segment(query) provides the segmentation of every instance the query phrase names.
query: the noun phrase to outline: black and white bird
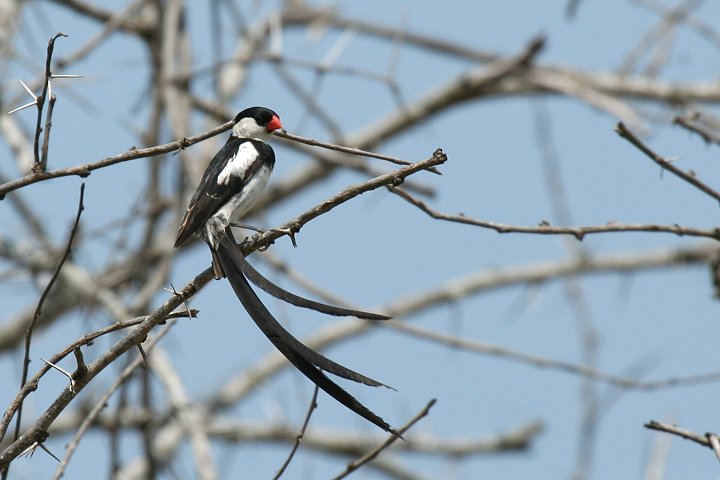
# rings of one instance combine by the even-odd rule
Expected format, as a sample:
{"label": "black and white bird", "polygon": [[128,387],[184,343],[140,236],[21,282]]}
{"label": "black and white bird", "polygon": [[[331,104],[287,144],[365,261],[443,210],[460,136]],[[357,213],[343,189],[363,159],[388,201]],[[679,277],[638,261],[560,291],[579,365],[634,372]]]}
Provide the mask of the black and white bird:
{"label": "black and white bird", "polygon": [[351,410],[386,431],[399,435],[392,427],[327,377],[323,371],[370,386],[386,386],[381,383],[345,367],[308,348],[283,328],[262,303],[250,286],[248,280],[275,297],[297,306],[336,316],[351,316],[372,320],[387,320],[387,316],[329,305],[301,297],[285,290],[265,278],[251,266],[235,243],[230,227],[240,226],[239,221],[255,204],[266,187],[275,162],[274,150],[265,142],[274,131],[283,128],[278,114],[265,107],[251,107],[240,112],[235,118],[230,138],[209,164],[181,222],[175,244],[177,248],[194,235],[206,241],[212,253],[214,274],[217,279],[226,277],[245,309],[264,334],[289,361],[320,388]]}
{"label": "black and white bird", "polygon": [[274,150],[265,142],[274,131],[283,128],[278,114],[266,107],[251,107],[242,111],[235,117],[231,135],[226,143],[209,164],[181,222],[174,246],[179,247],[195,234],[205,240],[209,244],[213,259],[213,265],[216,279],[225,276],[215,253],[220,243],[219,239],[227,227],[237,225],[241,217],[247,213],[257,202],[266,187],[275,162]]}

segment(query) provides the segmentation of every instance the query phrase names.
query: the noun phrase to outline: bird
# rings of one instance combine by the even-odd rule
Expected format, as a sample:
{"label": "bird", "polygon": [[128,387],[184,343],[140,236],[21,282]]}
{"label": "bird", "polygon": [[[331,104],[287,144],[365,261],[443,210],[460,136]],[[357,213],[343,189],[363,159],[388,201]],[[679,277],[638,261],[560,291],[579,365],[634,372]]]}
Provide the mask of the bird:
{"label": "bird", "polygon": [[230,136],[225,144],[209,163],[181,221],[174,246],[179,247],[196,235],[208,243],[213,261],[213,272],[216,279],[226,278],[246,311],[267,338],[301,373],[336,400],[354,412],[382,429],[399,437],[399,433],[380,417],[374,413],[325,375],[323,371],[369,386],[388,386],[341,365],[312,350],[293,336],[273,317],[249,284],[248,280],[271,295],[293,305],[336,316],[350,316],[370,320],[388,320],[389,316],[326,304],[305,298],[285,290],[261,275],[247,260],[235,241],[230,227],[243,225],[238,222],[257,202],[266,187],[275,163],[275,153],[266,141],[276,131],[283,128],[279,116],[269,108],[256,106],[243,110],[235,116]]}
{"label": "bird", "polygon": [[[216,280],[226,276],[216,255],[220,244],[219,240],[228,226],[242,226],[239,221],[257,202],[267,185],[275,163],[274,150],[265,142],[275,131],[283,128],[279,116],[270,108],[255,106],[239,112],[233,120],[232,132],[226,143],[209,163],[182,219],[174,246],[179,247],[195,234],[208,243],[213,259],[213,267]],[[257,286],[279,299],[300,307],[313,309],[329,315],[348,316],[371,320],[388,320],[388,316],[329,305],[307,299],[288,292],[265,278],[245,260],[242,272]]]}
{"label": "bird", "polygon": [[255,205],[266,187],[275,163],[275,155],[273,150],[266,142],[272,133],[283,127],[278,115],[270,108],[255,106],[243,110],[235,116],[230,136],[225,144],[209,163],[183,217],[177,235],[174,247],[179,247],[195,234],[208,243],[213,259],[214,274],[216,279],[225,277],[215,253],[219,245],[219,238],[228,226],[238,225],[238,220]]}

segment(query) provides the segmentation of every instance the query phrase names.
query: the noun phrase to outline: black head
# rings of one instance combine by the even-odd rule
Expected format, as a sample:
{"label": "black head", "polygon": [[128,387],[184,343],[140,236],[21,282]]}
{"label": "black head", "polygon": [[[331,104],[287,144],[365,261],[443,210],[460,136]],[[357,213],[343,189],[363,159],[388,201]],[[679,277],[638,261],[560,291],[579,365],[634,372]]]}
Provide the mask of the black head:
{"label": "black head", "polygon": [[235,124],[246,118],[253,118],[257,124],[264,127],[270,123],[274,117],[279,119],[279,116],[272,110],[265,107],[256,106],[245,109],[238,113],[234,119]]}
{"label": "black head", "polygon": [[234,120],[235,124],[233,127],[233,135],[240,138],[252,138],[264,140],[276,130],[282,128],[282,124],[277,114],[273,111],[264,107],[250,107],[238,113]]}

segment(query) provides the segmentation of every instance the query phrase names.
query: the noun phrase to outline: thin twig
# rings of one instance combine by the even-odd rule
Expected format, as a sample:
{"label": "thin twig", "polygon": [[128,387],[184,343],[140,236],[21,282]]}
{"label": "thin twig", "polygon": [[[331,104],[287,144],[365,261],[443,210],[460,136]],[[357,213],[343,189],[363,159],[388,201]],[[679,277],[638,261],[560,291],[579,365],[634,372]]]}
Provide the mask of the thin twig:
{"label": "thin twig", "polygon": [[711,443],[707,436],[713,434],[707,433],[704,435],[698,434],[689,430],[684,429],[675,425],[659,422],[653,420],[645,424],[644,423],[645,428],[664,432],[676,435],[687,440],[690,440],[708,448],[712,448]]}
{"label": "thin twig", "polygon": [[[380,159],[399,165],[410,165],[413,163],[399,158],[364,150],[357,148],[338,145],[327,143],[293,134],[285,132],[279,132],[274,135],[308,145],[320,147],[330,150],[361,156]],[[436,168],[428,168],[427,170],[438,175],[443,175]]]}
{"label": "thin twig", "polygon": [[51,64],[55,41],[60,37],[68,37],[63,33],[57,33],[48,42],[45,66],[45,74],[42,93],[37,97],[36,102],[37,111],[36,126],[34,138],[34,153],[35,163],[33,166],[33,172],[39,173],[44,171],[42,160],[40,154],[40,137],[42,130],[42,115],[43,109],[50,87],[51,75]]}
{"label": "thin twig", "polygon": [[441,212],[430,207],[422,200],[418,199],[402,188],[394,187],[389,190],[435,219],[490,229],[494,230],[499,233],[522,233],[548,235],[565,234],[574,236],[577,240],[583,240],[586,235],[593,234],[617,232],[660,232],[671,233],[681,236],[705,237],[720,241],[720,228],[714,228],[706,230],[678,225],[634,224],[627,224],[612,222],[602,225],[573,227],[569,226],[553,226],[544,220],[537,226],[512,225],[472,218],[462,214],[453,215]]}
{"label": "thin twig", "polygon": [[88,177],[92,171],[111,166],[122,162],[149,157],[182,149],[228,130],[232,127],[233,122],[229,121],[205,132],[168,143],[145,148],[132,148],[123,153],[102,159],[98,161],[62,169],[29,174],[10,182],[0,185],[0,201],[9,192],[16,190],[27,185],[50,179],[67,176],[73,176]]}
{"label": "thin twig", "polygon": [[692,376],[670,378],[652,381],[645,381],[627,378],[605,372],[586,366],[531,354],[517,350],[513,350],[493,344],[450,335],[437,332],[404,322],[386,322],[382,327],[390,328],[415,337],[452,347],[502,358],[527,365],[559,371],[579,376],[585,379],[608,384],[614,387],[631,390],[650,391],[694,385],[717,381],[720,377],[720,372],[716,371]]}
{"label": "thin twig", "polygon": [[346,477],[353,472],[374,459],[383,451],[390,447],[400,437],[420,420],[425,417],[436,403],[436,399],[432,399],[428,403],[418,414],[405,425],[398,430],[398,435],[391,435],[375,449],[358,459],[350,463],[346,466],[346,470],[334,478],[333,480],[339,480]]}
{"label": "thin twig", "polygon": [[[81,215],[84,208],[83,202],[84,198],[85,184],[81,184],[77,213],[75,219],[65,250],[55,271],[41,295],[32,320],[25,337],[23,368],[20,386],[22,388],[25,384],[27,380],[30,361],[30,348],[32,337],[34,327],[42,313],[42,309],[43,305],[59,275],[61,269],[71,252],[73,242],[77,232]],[[18,405],[15,429],[13,440],[18,440],[20,433],[20,429],[22,414],[22,402]],[[3,475],[7,475],[7,470],[3,470]]]}
{"label": "thin twig", "polygon": [[312,414],[317,407],[317,400],[319,388],[316,384],[315,386],[313,395],[304,421],[300,431],[295,438],[295,442],[292,449],[287,458],[279,470],[273,478],[273,480],[278,480],[283,474],[287,467],[288,467],[299,447],[305,434],[307,428]]}
{"label": "thin twig", "polygon": [[50,135],[52,124],[52,116],[57,98],[54,94],[51,94],[48,103],[48,109],[45,118],[45,127],[41,149],[40,166],[40,171],[45,171],[47,167]]}
{"label": "thin twig", "polygon": [[689,183],[716,200],[720,202],[720,193],[716,191],[702,181],[698,180],[695,176],[676,167],[670,162],[656,153],[639,140],[639,138],[629,131],[621,121],[616,126],[616,131],[621,137],[625,139],[656,163],[664,169],[669,171],[675,175]]}
{"label": "thin twig", "polygon": [[673,123],[682,127],[698,135],[707,143],[712,143],[720,145],[720,136],[706,128],[694,124],[694,120],[700,116],[698,115],[690,115],[686,117],[677,116],[673,119]]}

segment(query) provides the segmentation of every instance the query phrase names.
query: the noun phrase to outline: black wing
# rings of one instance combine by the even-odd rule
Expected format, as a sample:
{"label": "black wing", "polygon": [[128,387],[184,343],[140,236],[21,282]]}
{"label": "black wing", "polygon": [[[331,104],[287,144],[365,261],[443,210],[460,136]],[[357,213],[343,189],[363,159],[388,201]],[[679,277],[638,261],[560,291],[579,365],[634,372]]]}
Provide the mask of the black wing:
{"label": "black wing", "polygon": [[261,162],[255,162],[248,170],[243,178],[232,176],[227,184],[218,185],[217,180],[219,175],[227,165],[235,156],[241,144],[251,141],[261,155],[266,148],[274,162],[274,155],[271,148],[263,142],[256,140],[231,136],[221,150],[217,153],[208,166],[190,202],[179,229],[174,246],[179,247],[194,234],[202,229],[210,217],[215,213],[236,193],[240,191],[248,178],[260,168]]}

